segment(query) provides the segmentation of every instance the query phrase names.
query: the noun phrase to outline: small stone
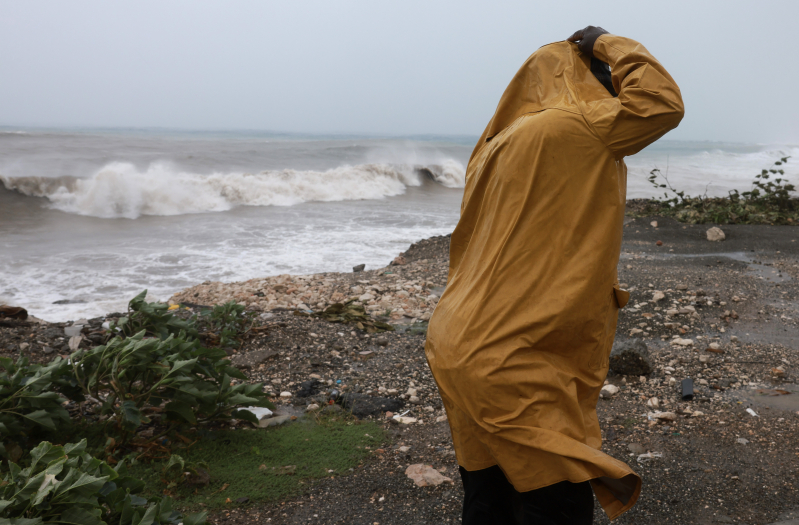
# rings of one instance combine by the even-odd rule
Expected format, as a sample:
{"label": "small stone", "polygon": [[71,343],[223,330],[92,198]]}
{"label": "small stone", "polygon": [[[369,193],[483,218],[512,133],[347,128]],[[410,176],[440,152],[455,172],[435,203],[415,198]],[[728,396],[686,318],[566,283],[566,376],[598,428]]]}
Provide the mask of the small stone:
{"label": "small stone", "polygon": [[403,265],[407,264],[407,261],[405,257],[401,255],[399,255],[389,264],[392,265]]}
{"label": "small stone", "polygon": [[650,222],[650,224],[653,228],[657,228],[658,227],[658,223],[657,221],[654,221]]}
{"label": "small stone", "polygon": [[288,398],[292,397],[292,393],[288,391],[284,391],[280,393],[280,397],[283,398]]}
{"label": "small stone", "polygon": [[657,409],[659,406],[659,399],[656,397],[652,397],[646,403],[649,408],[652,408]]}
{"label": "small stone", "polygon": [[410,447],[408,446],[400,446],[397,450],[401,453],[407,453],[410,449]]}
{"label": "small stone", "polygon": [[319,405],[315,403],[314,403],[307,406],[306,409],[307,412],[311,412],[319,409]]}
{"label": "small stone", "polygon": [[408,400],[410,403],[415,404],[420,404],[420,398],[416,396],[410,396]]}
{"label": "small stone", "polygon": [[636,455],[645,454],[646,450],[641,444],[637,443],[631,443],[629,444],[628,445],[628,450],[632,453]]}
{"label": "small stone", "polygon": [[19,344],[20,351],[24,351],[25,350],[30,346],[29,343],[24,342]]}
{"label": "small stone", "polygon": [[672,345],[683,346],[693,346],[694,342],[692,339],[675,338],[671,342]]}
{"label": "small stone", "polygon": [[48,346],[44,346],[42,350],[43,353],[46,354],[50,354],[54,353],[54,349]]}
{"label": "small stone", "polygon": [[721,348],[720,344],[715,342],[714,342],[709,344],[709,348],[713,350],[720,350]]}
{"label": "small stone", "polygon": [[402,416],[394,416],[393,420],[394,420],[402,424],[412,424],[417,422],[417,419],[412,417]]}
{"label": "small stone", "polygon": [[359,296],[359,301],[366,303],[374,299],[373,295],[369,293],[364,293],[363,295]]}
{"label": "small stone", "polygon": [[737,438],[736,442],[740,444],[745,445],[749,443],[749,442],[750,441],[745,438]]}
{"label": "small stone", "polygon": [[417,389],[415,388],[409,388],[406,393],[406,395],[411,396],[416,396],[417,394]]}
{"label": "small stone", "polygon": [[416,485],[420,487],[431,486],[437,486],[446,483],[452,484],[454,483],[452,479],[443,475],[438,471],[432,468],[432,466],[421,464],[415,464],[407,467],[405,472],[408,477],[414,481]]}
{"label": "small stone", "polygon": [[647,415],[654,419],[665,421],[673,421],[677,419],[677,414],[673,412],[664,412],[656,411]]}
{"label": "small stone", "polygon": [[706,233],[707,239],[708,241],[717,242],[724,241],[726,237],[724,233],[720,228],[716,227],[711,227],[713,228],[708,229]]}
{"label": "small stone", "polygon": [[661,291],[654,291],[653,294],[652,301],[654,302],[658,302],[664,299],[665,298],[665,294]]}
{"label": "small stone", "polygon": [[358,273],[364,271],[365,267],[365,264],[361,264],[354,266],[352,269],[354,273]]}
{"label": "small stone", "polygon": [[699,358],[700,363],[706,363],[710,361],[710,357],[707,355],[700,355]]}
{"label": "small stone", "polygon": [[447,419],[448,419],[446,414],[436,417],[435,421],[439,423],[442,422],[447,421]]}
{"label": "small stone", "polygon": [[375,341],[375,343],[379,346],[386,347],[388,344],[388,339],[384,337],[378,337]]}
{"label": "small stone", "polygon": [[603,386],[599,394],[604,397],[611,397],[618,393],[620,389],[617,386],[610,384]]}
{"label": "small stone", "polygon": [[679,310],[675,309],[671,308],[673,309],[668,309],[666,310],[666,314],[670,316],[675,316],[679,314]]}
{"label": "small stone", "polygon": [[662,246],[663,244],[663,242],[659,240],[657,242],[656,240],[656,245],[658,246]]}
{"label": "small stone", "polygon": [[676,289],[679,290],[683,291],[688,289],[688,286],[685,284],[678,284],[677,286],[676,284]]}

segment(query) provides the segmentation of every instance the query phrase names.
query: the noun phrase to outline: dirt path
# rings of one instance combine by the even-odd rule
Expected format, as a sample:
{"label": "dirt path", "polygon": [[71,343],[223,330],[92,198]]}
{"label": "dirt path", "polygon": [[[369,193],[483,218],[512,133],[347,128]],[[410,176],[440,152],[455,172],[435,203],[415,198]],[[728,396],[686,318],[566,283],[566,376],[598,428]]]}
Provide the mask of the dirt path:
{"label": "dirt path", "polygon": [[[650,351],[654,371],[644,378],[610,373],[607,382],[620,388],[616,394],[599,400],[598,413],[603,427],[604,451],[634,466],[645,480],[640,502],[616,524],[696,524],[739,523],[763,525],[796,518],[799,505],[799,320],[799,229],[791,227],[725,226],[726,241],[711,244],[704,236],[708,226],[684,225],[665,218],[628,218],[619,268],[620,280],[631,293],[631,300],[620,316],[616,342],[643,339]],[[437,238],[420,243],[405,254],[406,264],[353,274],[328,274],[307,279],[294,291],[323,304],[319,291],[327,288],[343,296],[370,294],[365,303],[375,314],[391,310],[386,317],[400,324],[398,332],[368,335],[349,327],[270,308],[269,304],[292,304],[288,285],[270,299],[270,288],[251,302],[262,324],[234,360],[245,366],[252,380],[265,381],[275,393],[292,392],[283,402],[287,414],[327,400],[332,389],[353,391],[366,397],[356,399],[356,410],[370,411],[369,399],[377,396],[400,402],[416,423],[399,424],[374,411],[392,435],[392,441],[351,474],[315,481],[300,498],[279,504],[232,508],[214,515],[216,523],[422,524],[459,522],[462,495],[447,422],[423,353],[424,323],[412,322],[433,308],[446,278],[448,238]],[[21,342],[30,342],[25,351],[45,361],[42,348],[66,344],[57,340],[62,326],[21,326],[0,328],[0,346],[4,355],[17,353]],[[430,464],[455,482],[434,487],[417,487],[404,473],[414,463]],[[682,401],[678,388],[681,379],[693,377],[697,394],[692,401]],[[600,509],[596,508],[596,524],[609,523]],[[228,292],[217,287],[213,292],[222,298]],[[247,293],[239,284],[236,293]],[[654,458],[638,457],[651,452]]]}

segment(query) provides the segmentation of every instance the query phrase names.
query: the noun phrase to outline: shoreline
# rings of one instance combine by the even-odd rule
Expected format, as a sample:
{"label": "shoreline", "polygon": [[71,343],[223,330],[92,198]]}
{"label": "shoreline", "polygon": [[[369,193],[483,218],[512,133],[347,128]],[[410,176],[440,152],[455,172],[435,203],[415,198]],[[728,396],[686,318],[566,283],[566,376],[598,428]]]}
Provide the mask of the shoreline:
{"label": "shoreline", "polygon": [[[793,482],[799,469],[799,347],[799,231],[788,226],[722,225],[727,240],[711,243],[705,235],[710,225],[691,225],[660,217],[625,217],[619,279],[631,293],[630,303],[620,311],[615,343],[643,342],[651,368],[651,374],[609,372],[608,388],[596,407],[603,437],[602,451],[630,464],[644,479],[642,497],[633,509],[613,523],[773,523],[799,507],[799,485]],[[253,382],[263,382],[276,399],[279,414],[302,414],[308,405],[325,403],[334,388],[360,395],[360,400],[389,400],[407,410],[408,425],[387,418],[379,407],[360,414],[383,424],[391,439],[353,472],[314,481],[302,495],[281,502],[247,504],[213,512],[216,524],[287,523],[304,522],[343,523],[358,515],[363,523],[420,524],[458,521],[462,495],[445,412],[424,356],[425,326],[421,314],[431,309],[446,280],[448,236],[422,240],[405,250],[405,263],[363,272],[274,277],[224,285],[201,284],[179,293],[210,299],[248,293],[258,327],[230,357]],[[397,331],[370,335],[352,327],[269,307],[269,292],[285,285],[274,298],[275,305],[290,297],[312,307],[330,299],[356,296],[376,313],[395,304]],[[0,322],[0,355],[16,358],[21,353],[41,362],[68,352],[67,323],[4,322]],[[455,484],[419,488],[404,474],[408,465],[430,464]],[[79,328],[86,346],[101,344],[103,318],[96,318]],[[683,400],[677,386],[685,377],[694,379],[695,399]],[[594,523],[607,524],[607,519],[597,507]]]}

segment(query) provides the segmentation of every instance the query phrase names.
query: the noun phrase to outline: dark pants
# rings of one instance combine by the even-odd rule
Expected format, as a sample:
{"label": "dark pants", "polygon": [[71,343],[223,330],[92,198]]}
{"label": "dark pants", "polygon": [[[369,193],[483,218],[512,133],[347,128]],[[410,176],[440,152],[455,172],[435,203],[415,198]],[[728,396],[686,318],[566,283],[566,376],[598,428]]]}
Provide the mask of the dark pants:
{"label": "dark pants", "polygon": [[573,483],[566,481],[528,492],[517,492],[497,465],[487,469],[470,472],[459,466],[459,471],[463,482],[465,495],[462,521],[463,525],[591,525],[593,521],[593,491],[589,482]]}

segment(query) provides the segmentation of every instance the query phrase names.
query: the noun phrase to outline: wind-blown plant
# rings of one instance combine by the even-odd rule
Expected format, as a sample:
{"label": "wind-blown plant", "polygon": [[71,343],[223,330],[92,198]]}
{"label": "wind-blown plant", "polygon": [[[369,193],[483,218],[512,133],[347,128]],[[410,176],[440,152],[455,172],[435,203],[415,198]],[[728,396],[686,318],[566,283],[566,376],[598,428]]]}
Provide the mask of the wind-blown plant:
{"label": "wind-blown plant", "polygon": [[63,377],[65,372],[69,372],[66,362],[59,357],[47,365],[30,364],[26,357],[20,357],[16,362],[9,358],[0,357],[0,420],[0,455],[16,459],[23,452],[16,442],[24,442],[33,433],[38,430],[55,431],[57,425],[69,422],[69,414],[63,406],[67,399],[53,389],[60,382],[67,384],[68,380]]}
{"label": "wind-blown plant", "polygon": [[172,508],[172,501],[168,497],[147,499],[135,495],[143,490],[144,483],[127,475],[124,460],[114,468],[86,453],[86,439],[79,442],[57,447],[48,442],[42,442],[30,452],[30,466],[23,469],[13,462],[9,462],[9,470],[0,487],[0,522],[12,525],[35,525],[47,523],[58,523],[78,525],[177,525],[201,525],[205,523],[205,513],[184,516]]}
{"label": "wind-blown plant", "polygon": [[123,438],[151,420],[145,413],[164,412],[169,420],[193,424],[223,418],[239,418],[258,423],[252,412],[237,409],[248,406],[274,407],[264,392],[261,383],[233,385],[232,378],[246,380],[246,376],[230,364],[223,349],[202,347],[198,341],[170,335],[164,340],[144,337],[146,332],[142,331],[129,338],[116,337],[105,345],[75,352],[71,358],[75,379],[85,395],[101,401],[99,411],[101,415],[108,415]]}
{"label": "wind-blown plant", "polygon": [[689,196],[673,187],[665,174],[656,168],[650,172],[649,182],[659,190],[665,189],[663,198],[651,200],[644,212],[672,216],[681,221],[691,223],[748,223],[793,224],[799,223],[799,199],[791,194],[796,191],[796,187],[784,178],[785,172],[783,167],[790,157],[785,156],[774,162],[772,166],[755,176],[750,190],[743,192],[736,190],[729,191],[727,197]]}
{"label": "wind-blown plant", "polygon": [[118,331],[129,337],[144,330],[150,335],[159,336],[162,340],[172,335],[176,336],[183,332],[193,338],[197,338],[197,332],[192,322],[180,318],[171,313],[167,304],[155,302],[149,303],[144,300],[148,290],[144,290],[129,302],[127,315],[120,318],[110,326],[112,333]]}

